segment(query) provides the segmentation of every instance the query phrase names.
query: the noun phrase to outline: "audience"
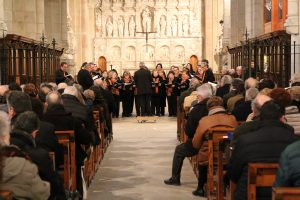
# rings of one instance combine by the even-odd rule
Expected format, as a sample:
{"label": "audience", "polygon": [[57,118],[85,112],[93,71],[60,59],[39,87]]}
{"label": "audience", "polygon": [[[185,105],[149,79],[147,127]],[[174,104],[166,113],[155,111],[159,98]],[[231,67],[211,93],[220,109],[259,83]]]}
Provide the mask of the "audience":
{"label": "audience", "polygon": [[[234,195],[234,200],[242,200],[247,199],[247,188],[248,164],[252,162],[278,162],[281,153],[287,146],[296,140],[293,128],[290,126],[284,123],[284,119],[285,111],[283,107],[273,101],[268,101],[261,106],[260,120],[260,124],[257,129],[239,137],[236,144],[228,165],[228,175],[231,180],[237,184],[237,188]],[[266,198],[271,199],[271,188],[257,188],[257,199],[261,199]]]}
{"label": "audience", "polygon": [[232,77],[229,75],[224,75],[221,79],[220,83],[220,87],[218,88],[216,92],[216,96],[218,96],[222,98],[223,98],[223,96],[227,94],[228,92],[229,94],[231,84],[232,82]]}
{"label": "audience", "polygon": [[32,162],[30,157],[16,146],[10,145],[10,126],[8,117],[6,113],[0,111],[0,133],[1,155],[2,159],[3,157],[2,172],[3,176],[1,180],[1,190],[11,190],[13,199],[30,199],[43,200],[47,199],[50,195],[50,186],[48,182],[41,180],[39,175],[37,166]]}
{"label": "audience", "polygon": [[[232,112],[234,108],[236,103],[244,98],[244,92],[245,90],[244,85],[244,81],[240,79],[234,79],[232,83],[232,85],[231,92],[232,92],[230,96],[225,95],[223,99],[225,104],[226,101],[226,103],[228,112]],[[229,92],[228,94],[230,94]]]}

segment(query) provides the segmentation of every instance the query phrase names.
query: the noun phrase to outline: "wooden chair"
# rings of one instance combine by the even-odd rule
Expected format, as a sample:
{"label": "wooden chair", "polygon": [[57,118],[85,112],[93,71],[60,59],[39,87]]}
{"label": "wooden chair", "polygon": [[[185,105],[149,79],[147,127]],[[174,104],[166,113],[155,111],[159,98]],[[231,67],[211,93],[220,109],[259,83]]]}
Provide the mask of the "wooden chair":
{"label": "wooden chair", "polygon": [[55,152],[50,152],[48,153],[50,158],[52,162],[54,171],[56,170],[56,166],[55,157]]}
{"label": "wooden chair", "polygon": [[271,187],[273,184],[275,180],[278,167],[278,163],[249,163],[248,166],[248,200],[256,200],[256,191],[257,187]]}
{"label": "wooden chair", "polygon": [[13,200],[13,195],[12,191],[8,190],[0,190],[0,197],[2,197],[2,199],[7,200]]}
{"label": "wooden chair", "polygon": [[68,130],[64,131],[54,131],[57,136],[60,144],[62,144],[64,148],[64,170],[63,174],[64,184],[66,189],[72,191],[70,192],[75,192],[76,190],[76,175],[75,148],[75,139],[74,130]]}
{"label": "wooden chair", "polygon": [[272,200],[299,200],[300,198],[300,187],[279,187],[275,188],[272,188]]}
{"label": "wooden chair", "polygon": [[[208,167],[207,190],[207,195],[208,199],[213,199],[215,196],[217,200],[223,200],[224,198],[224,184],[223,179],[224,175],[224,165],[228,164],[224,161],[225,148],[229,147],[229,141],[227,135],[228,132],[233,132],[234,130],[233,128],[223,127],[215,127],[217,128],[212,128],[207,131],[206,135],[208,139]],[[216,177],[216,182],[215,184],[214,177],[215,175]],[[214,166],[216,166],[216,171],[214,167]],[[216,188],[216,192],[215,190],[214,188]]]}

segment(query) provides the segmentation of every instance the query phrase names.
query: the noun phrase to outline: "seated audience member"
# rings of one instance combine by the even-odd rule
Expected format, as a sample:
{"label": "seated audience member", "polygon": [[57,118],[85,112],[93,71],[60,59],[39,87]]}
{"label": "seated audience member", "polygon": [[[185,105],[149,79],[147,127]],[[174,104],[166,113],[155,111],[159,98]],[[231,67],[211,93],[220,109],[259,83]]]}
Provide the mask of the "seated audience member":
{"label": "seated audience member", "polygon": [[292,101],[291,105],[296,106],[297,106],[297,107],[300,112],[300,86],[294,86],[289,89],[288,90],[288,91],[291,96]]}
{"label": "seated audience member", "polygon": [[234,68],[230,68],[232,69],[229,69],[229,74],[232,78],[236,78],[233,76],[235,76],[235,72],[236,73]]}
{"label": "seated audience member", "polygon": [[89,131],[83,127],[79,119],[75,117],[73,117],[71,113],[66,111],[62,102],[61,95],[57,92],[53,91],[48,94],[46,98],[46,102],[47,108],[45,113],[43,119],[44,120],[51,123],[55,126],[55,130],[74,130],[75,134],[75,145],[76,164],[77,168],[76,171],[76,176],[77,188],[81,195],[83,192],[82,187],[81,170],[81,166],[83,166],[83,162],[87,155],[81,145],[90,145],[92,141]]}
{"label": "seated audience member", "polygon": [[205,59],[203,59],[200,64],[203,72],[202,79],[202,83],[214,82],[215,80],[215,78],[212,70],[209,66],[209,61]]}
{"label": "seated audience member", "polygon": [[244,79],[243,78],[243,72],[242,74],[243,71],[242,66],[237,66],[236,69],[234,76],[234,78]]}
{"label": "seated audience member", "polygon": [[220,87],[218,88],[216,92],[216,96],[218,96],[222,98],[223,98],[223,96],[227,94],[228,92],[229,94],[231,83],[232,83],[232,79],[230,75],[224,75],[221,79],[220,83]]}
{"label": "seated audience member", "polygon": [[230,90],[228,93],[223,96],[224,107],[227,108],[227,103],[229,98],[234,97],[236,94],[237,96],[237,88],[240,88],[242,90],[241,88],[244,87],[244,81],[242,79],[234,78],[231,83]]}
{"label": "seated audience member", "polygon": [[178,101],[179,110],[182,112],[183,111],[183,107],[184,101],[186,97],[191,95],[193,91],[195,91],[200,85],[200,81],[198,79],[194,78],[192,78],[189,84],[189,86],[188,90],[185,91],[180,94]]}
{"label": "seated audience member", "polygon": [[52,86],[51,86],[47,84],[41,84],[40,89],[38,93],[38,96],[41,101],[41,102],[45,103],[47,94],[52,91]]}
{"label": "seated audience member", "polygon": [[14,199],[30,199],[43,200],[47,199],[50,195],[50,186],[48,182],[42,181],[38,173],[38,169],[36,165],[31,161],[30,157],[23,152],[17,147],[10,144],[10,126],[8,117],[6,113],[0,111],[0,134],[1,154],[1,158],[3,159],[2,168],[1,190],[10,190]]}
{"label": "seated audience member", "polygon": [[65,91],[64,90],[68,85],[66,83],[62,82],[63,83],[59,83],[57,87],[57,91],[61,94]]}
{"label": "seated audience member", "polygon": [[8,93],[9,92],[8,85],[0,85],[0,111],[8,112],[6,102],[6,96]]}
{"label": "seated audience member", "polygon": [[101,78],[98,78],[94,80],[94,87],[98,88],[99,89],[97,92],[93,89],[91,88],[94,92],[96,97],[98,93],[98,96],[103,96],[104,100],[105,100],[108,107],[109,113],[111,113],[113,112],[115,108],[114,107],[114,98],[112,94],[112,93],[105,89],[104,88],[103,82],[104,83]]}
{"label": "seated audience member", "polygon": [[292,87],[296,86],[300,86],[300,74],[296,73],[297,74],[293,74],[291,77],[291,78],[290,82]]}
{"label": "seated audience member", "polygon": [[198,99],[198,95],[197,91],[193,91],[189,96],[185,97],[183,105],[183,107],[185,111],[189,111],[190,107],[191,109],[192,102],[193,102]]}
{"label": "seated audience member", "polygon": [[232,112],[232,113],[236,118],[237,121],[245,121],[250,113],[252,113],[252,109],[251,104],[252,102],[255,98],[259,92],[258,89],[254,88],[249,88],[246,92],[245,99],[246,100],[242,102],[235,106]]}
{"label": "seated audience member", "polygon": [[19,84],[15,83],[11,83],[8,85],[9,91],[22,91],[22,89]]}
{"label": "seated audience member", "polygon": [[187,120],[185,132],[188,137],[187,141],[177,146],[174,153],[172,168],[172,177],[164,181],[165,184],[172,185],[180,185],[180,179],[181,171],[184,159],[187,157],[194,156],[192,155],[197,155],[199,149],[195,149],[193,146],[192,141],[193,138],[198,125],[201,118],[207,115],[208,112],[206,104],[208,100],[212,95],[212,92],[210,87],[209,84],[205,84],[197,88],[198,95],[198,99],[199,103],[192,107]]}
{"label": "seated audience member", "polygon": [[[248,163],[261,162],[277,163],[282,152],[287,146],[296,140],[296,136],[294,135],[294,131],[292,127],[284,123],[284,117],[285,111],[283,107],[273,101],[268,101],[261,107],[260,124],[258,129],[247,134],[239,136],[230,160],[228,164],[228,177],[237,184],[237,187],[234,196],[234,200],[242,200],[247,199],[247,186],[248,182],[247,178],[248,174]],[[266,198],[271,199],[271,188],[264,188],[262,189],[257,189],[257,199],[262,199]]]}
{"label": "seated audience member", "polygon": [[274,88],[270,94],[270,97],[279,104],[286,108],[285,109],[286,114],[285,115],[286,123],[293,127],[296,135],[300,135],[300,114],[297,106],[295,106],[291,105],[292,101],[291,96],[284,88],[276,88],[275,90]]}
{"label": "seated audience member", "polygon": [[267,88],[265,88],[261,90],[260,89],[259,94],[260,94],[268,96],[270,96],[270,94],[273,89]]}
{"label": "seated audience member", "polygon": [[[234,91],[233,96],[229,96],[228,100],[227,101],[227,108],[228,112],[232,112],[234,108],[236,103],[239,101],[244,99],[244,91],[245,93],[244,82],[242,80],[234,79],[234,81],[232,83],[232,90]],[[226,97],[226,96],[227,95],[223,96]]]}
{"label": "seated audience member", "polygon": [[253,101],[251,106],[252,108],[253,113],[252,114],[253,117],[251,121],[248,121],[237,127],[234,131],[232,145],[234,145],[239,136],[246,134],[250,132],[254,131],[259,128],[259,123],[261,111],[261,106],[262,108],[263,104],[271,100],[271,99],[269,96],[263,95],[258,94],[254,100]]}
{"label": "seated audience member", "polygon": [[287,146],[285,150],[282,153],[279,162],[279,167],[277,172],[276,179],[274,185],[274,187],[300,187],[300,151],[299,153],[300,145],[300,141],[297,141]]}
{"label": "seated audience member", "polygon": [[200,156],[198,156],[199,160],[199,168],[198,185],[197,189],[193,193],[194,195],[201,196],[205,196],[204,190],[204,186],[207,181],[208,157],[208,143],[206,139],[205,140],[205,135],[209,128],[222,127],[227,127],[234,128],[238,125],[236,120],[233,115],[228,115],[225,110],[223,106],[223,101],[221,97],[214,96],[210,98],[207,102],[208,115],[200,119],[196,132],[193,138],[193,147],[196,149],[200,149],[199,151]]}
{"label": "seated audience member", "polygon": [[15,145],[23,151],[29,155],[33,162],[37,165],[40,177],[45,181],[47,181],[50,183],[51,193],[50,199],[54,198],[59,199],[66,199],[63,183],[60,176],[54,171],[52,166],[52,162],[47,151],[41,148],[35,146],[35,138],[38,132],[39,126],[39,120],[37,116],[34,112],[30,111],[26,111],[19,115],[14,122],[10,140],[11,144]]}
{"label": "seated audience member", "polygon": [[245,80],[245,90],[247,90],[251,88],[257,88],[258,84],[258,81],[255,79],[251,77]]}
{"label": "seated audience member", "polygon": [[262,79],[260,83],[259,81],[258,87],[259,91],[263,90],[265,88],[273,89],[275,88],[275,84],[274,81],[273,81],[269,79]]}
{"label": "seated audience member", "polygon": [[222,65],[221,73],[221,77],[224,77],[225,75],[229,75],[229,71],[228,66],[224,65],[223,67]]}
{"label": "seated audience member", "polygon": [[85,102],[87,109],[88,107],[89,112],[93,112],[94,105],[93,104],[93,103],[95,99],[95,95],[93,90],[89,89],[88,89],[84,91],[83,94],[85,98]]}

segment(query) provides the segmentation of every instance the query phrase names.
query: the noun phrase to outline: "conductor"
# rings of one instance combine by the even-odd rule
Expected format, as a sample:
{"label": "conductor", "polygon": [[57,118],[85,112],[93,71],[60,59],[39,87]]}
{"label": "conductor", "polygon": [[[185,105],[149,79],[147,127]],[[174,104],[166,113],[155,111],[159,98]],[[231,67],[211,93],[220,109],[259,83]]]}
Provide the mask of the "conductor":
{"label": "conductor", "polygon": [[141,68],[135,72],[134,75],[134,79],[137,91],[136,96],[136,106],[137,116],[150,116],[151,114],[150,104],[151,98],[152,89],[151,86],[152,78],[151,73],[146,67],[144,63],[145,62],[140,62],[139,67]]}

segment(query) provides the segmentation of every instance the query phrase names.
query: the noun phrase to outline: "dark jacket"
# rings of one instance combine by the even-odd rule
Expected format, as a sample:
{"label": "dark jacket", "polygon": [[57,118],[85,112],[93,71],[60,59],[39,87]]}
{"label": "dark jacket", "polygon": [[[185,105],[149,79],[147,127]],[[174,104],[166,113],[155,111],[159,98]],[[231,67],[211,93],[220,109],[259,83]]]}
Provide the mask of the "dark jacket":
{"label": "dark jacket", "polygon": [[47,110],[44,116],[43,120],[44,120],[51,123],[55,126],[55,130],[75,130],[76,158],[77,165],[82,165],[83,161],[86,156],[86,152],[82,149],[81,145],[89,145],[91,142],[91,138],[90,134],[88,130],[82,127],[80,121],[74,117],[73,117],[71,113],[66,112],[63,105],[58,104],[56,105],[51,105]]}
{"label": "dark jacket", "polygon": [[210,69],[212,68],[208,68],[207,71],[206,71],[202,82],[205,83],[210,82],[214,82],[215,80],[215,78],[212,70]]}
{"label": "dark jacket", "polygon": [[56,70],[55,75],[55,80],[57,85],[62,82],[65,82],[66,78],[65,75],[68,75],[68,73],[61,70],[62,69],[57,69],[59,70]]}
{"label": "dark jacket", "polygon": [[34,140],[30,134],[20,130],[13,130],[10,135],[12,135],[11,136],[10,140],[11,144],[18,146],[21,150],[29,155],[32,160],[37,166],[38,168],[39,174],[42,180],[47,181],[50,183],[51,191],[51,197],[56,197],[59,199],[65,199],[65,195],[64,186],[62,181],[59,175],[54,171],[52,166],[52,162],[47,151],[41,148],[37,147]]}
{"label": "dark jacket", "polygon": [[152,85],[152,77],[150,71],[145,69],[146,68],[141,68],[135,72],[134,75],[134,80],[136,85],[137,91],[137,95],[151,94],[152,92],[151,83]]}
{"label": "dark jacket", "polygon": [[286,147],[286,148],[281,155],[279,163],[279,167],[274,185],[276,187],[300,187],[300,151],[299,153],[300,145],[300,140]]}
{"label": "dark jacket", "polygon": [[233,110],[232,113],[236,118],[237,121],[245,121],[250,113],[252,113],[251,102],[252,101],[246,101],[237,105],[237,102],[236,105]]}
{"label": "dark jacket", "polygon": [[84,90],[89,89],[93,84],[93,80],[91,74],[89,73],[90,72],[84,69],[82,69],[78,72],[77,77],[77,79],[78,83],[82,86]]}
{"label": "dark jacket", "polygon": [[86,123],[88,120],[88,110],[85,105],[81,104],[77,98],[75,96],[67,94],[63,94],[62,97],[63,103],[66,111],[72,113],[72,116],[77,118],[78,119],[83,123]]}
{"label": "dark jacket", "polygon": [[61,145],[59,144],[58,139],[54,132],[55,130],[55,128],[53,124],[44,121],[40,121],[40,128],[38,133],[35,139],[38,148],[39,147],[40,147],[48,151],[49,152],[55,152],[55,157],[56,165],[58,166],[62,164],[63,164],[63,149]]}
{"label": "dark jacket", "polygon": [[228,92],[229,94],[231,84],[226,84],[223,86],[218,88],[216,92],[216,96],[218,96],[222,98],[223,98],[223,96],[227,94]]}
{"label": "dark jacket", "polygon": [[[271,121],[261,121],[259,128],[255,131],[239,137],[231,158],[228,164],[228,175],[231,180],[237,184],[237,188],[233,198],[236,200],[242,200],[247,199],[247,186],[248,182],[247,178],[248,174],[248,163],[255,162],[264,162],[277,163],[282,152],[287,146],[296,140],[294,133],[294,129],[290,126],[283,123],[279,121],[269,120]],[[266,188],[270,190],[264,190],[264,192],[257,191],[258,199],[266,198],[271,199],[271,188]]]}
{"label": "dark jacket", "polygon": [[206,104],[207,100],[203,100],[202,102],[198,103],[194,106],[192,108],[189,114],[188,118],[186,122],[185,130],[185,134],[191,139],[193,138],[199,123],[199,121],[202,117],[207,116],[208,112]]}

